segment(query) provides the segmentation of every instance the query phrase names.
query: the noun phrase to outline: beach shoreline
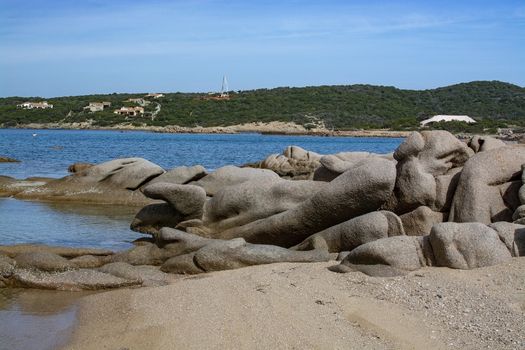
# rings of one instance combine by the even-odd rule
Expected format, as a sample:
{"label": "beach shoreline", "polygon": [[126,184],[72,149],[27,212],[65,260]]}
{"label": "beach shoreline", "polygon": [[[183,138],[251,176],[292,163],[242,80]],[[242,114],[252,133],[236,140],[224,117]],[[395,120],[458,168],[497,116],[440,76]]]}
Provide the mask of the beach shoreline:
{"label": "beach shoreline", "polygon": [[366,137],[376,137],[403,138],[409,135],[412,131],[396,131],[384,129],[356,130],[331,130],[324,128],[319,128],[307,129],[298,124],[285,122],[253,123],[242,124],[227,126],[201,127],[185,127],[176,125],[156,126],[146,126],[148,125],[136,126],[131,123],[119,124],[111,126],[98,126],[88,122],[81,122],[79,123],[31,123],[13,126],[0,126],[3,129],[29,129],[42,130],[51,129],[55,130],[59,129],[68,130],[99,130],[122,131],[140,131],[160,133],[187,134],[230,134],[255,133],[273,135],[303,136]]}

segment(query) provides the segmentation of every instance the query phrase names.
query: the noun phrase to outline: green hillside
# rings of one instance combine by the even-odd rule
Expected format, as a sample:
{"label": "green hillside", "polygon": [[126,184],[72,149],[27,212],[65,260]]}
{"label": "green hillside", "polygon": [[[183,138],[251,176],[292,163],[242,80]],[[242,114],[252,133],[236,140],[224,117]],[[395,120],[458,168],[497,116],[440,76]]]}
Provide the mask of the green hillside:
{"label": "green hillside", "polygon": [[[417,127],[420,120],[436,114],[466,114],[479,121],[478,125],[470,128],[491,128],[509,125],[525,126],[525,88],[498,81],[477,81],[428,90],[404,90],[386,86],[359,85],[264,89],[230,92],[231,100],[206,100],[207,94],[187,93],[169,93],[147,106],[145,111],[151,113],[159,102],[161,109],[153,120],[149,117],[121,117],[111,112],[116,108],[131,104],[123,102],[129,98],[143,97],[146,93],[75,96],[46,99],[55,108],[46,110],[25,110],[16,108],[17,104],[27,101],[39,101],[43,98],[8,97],[0,99],[0,123],[4,126],[14,126],[18,124],[56,122],[76,122],[92,120],[95,125],[107,126],[123,122],[144,123],[149,125],[212,126],[224,126],[249,122],[289,121],[308,126],[312,119],[322,120],[329,129],[344,130],[363,128],[377,128],[408,129]],[[82,109],[88,102],[109,101],[113,103],[109,111],[89,113]],[[465,128],[461,125],[449,124],[447,128]]]}

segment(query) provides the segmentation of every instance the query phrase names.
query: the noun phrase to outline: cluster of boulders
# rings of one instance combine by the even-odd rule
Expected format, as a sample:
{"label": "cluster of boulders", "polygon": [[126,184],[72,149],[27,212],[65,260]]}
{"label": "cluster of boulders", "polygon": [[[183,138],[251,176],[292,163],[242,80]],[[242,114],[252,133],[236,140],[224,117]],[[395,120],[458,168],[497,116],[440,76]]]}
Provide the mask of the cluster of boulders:
{"label": "cluster of boulders", "polygon": [[255,168],[268,169],[273,171],[283,178],[290,179],[312,179],[315,171],[320,165],[321,155],[317,153],[305,150],[303,148],[296,146],[289,146],[284,150],[283,154],[272,154],[263,160],[262,161],[248,164],[246,166]]}
{"label": "cluster of boulders", "polygon": [[40,245],[22,244],[10,246],[0,246],[0,287],[31,288],[74,291],[83,290],[93,290],[137,286],[154,286],[165,285],[172,279],[172,275],[164,273],[154,266],[133,266],[127,263],[115,261],[113,252],[99,249],[59,247]]}
{"label": "cluster of boulders", "polygon": [[[119,203],[145,203],[131,224],[132,229],[152,236],[138,241],[134,248],[119,253],[89,254],[50,259],[60,267],[50,278],[48,265],[34,262],[45,257],[10,254],[2,257],[0,248],[0,267],[3,285],[37,286],[36,280],[50,281],[58,275],[64,280],[73,280],[88,271],[109,275],[140,285],[145,279],[139,271],[155,272],[158,281],[165,281],[165,273],[192,274],[279,262],[310,262],[340,260],[331,270],[339,272],[358,271],[377,276],[400,275],[429,265],[465,269],[494,265],[525,254],[525,177],[522,166],[525,162],[525,146],[508,144],[489,137],[474,137],[466,144],[446,131],[413,132],[392,154],[383,155],[361,152],[349,152],[332,155],[320,155],[290,146],[281,156],[273,155],[259,164],[259,168],[225,166],[209,174],[200,166],[176,168],[167,172],[144,159],[121,159],[80,169],[72,175],[17,193],[19,198],[38,198],[42,197],[88,199],[122,198]],[[77,288],[83,288],[81,282],[67,282]],[[28,267],[40,272],[27,272]]]}
{"label": "cluster of boulders", "polygon": [[43,178],[31,178],[20,180],[4,176],[0,177],[0,196],[13,196],[20,199],[61,201],[72,201],[88,203],[130,205],[138,206],[155,202],[143,195],[142,190],[147,184],[164,181],[182,184],[197,180],[207,175],[206,171],[202,166],[186,167],[179,167],[167,172],[159,166],[147,160],[140,158],[125,158],[110,161],[96,165],[88,163],[74,163],[67,170],[73,174],[59,179]]}
{"label": "cluster of boulders", "polygon": [[[160,260],[164,271],[183,273],[204,272],[279,261],[321,261],[337,255],[342,263],[332,269],[338,271],[361,270],[374,275],[400,274],[426,266],[443,266],[466,269],[496,264],[523,254],[525,226],[520,225],[525,215],[520,197],[522,166],[525,162],[525,146],[508,144],[492,138],[475,136],[467,144],[445,131],[413,132],[392,155],[381,155],[359,152],[320,156],[310,180],[290,180],[272,176],[260,169],[247,180],[225,182],[219,180],[220,168],[216,178],[208,175],[208,186],[217,181],[214,191],[207,191],[199,182],[183,185],[161,182],[145,187],[143,193],[150,198],[163,200],[165,204],[153,204],[142,209],[132,223],[133,230],[152,234],[151,245],[135,248]],[[295,160],[286,161],[284,154],[279,166],[295,164]],[[246,169],[231,169],[230,179],[234,179],[233,174]]]}

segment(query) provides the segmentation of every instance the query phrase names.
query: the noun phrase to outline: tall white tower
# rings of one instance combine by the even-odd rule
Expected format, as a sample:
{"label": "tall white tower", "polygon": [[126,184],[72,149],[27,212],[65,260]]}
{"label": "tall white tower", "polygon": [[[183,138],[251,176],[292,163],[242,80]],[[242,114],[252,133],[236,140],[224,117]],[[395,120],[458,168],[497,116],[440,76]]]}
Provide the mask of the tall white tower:
{"label": "tall white tower", "polygon": [[224,75],[223,77],[221,91],[220,96],[221,98],[225,98],[229,97],[229,92],[228,94],[229,89],[228,86],[228,82],[226,76]]}

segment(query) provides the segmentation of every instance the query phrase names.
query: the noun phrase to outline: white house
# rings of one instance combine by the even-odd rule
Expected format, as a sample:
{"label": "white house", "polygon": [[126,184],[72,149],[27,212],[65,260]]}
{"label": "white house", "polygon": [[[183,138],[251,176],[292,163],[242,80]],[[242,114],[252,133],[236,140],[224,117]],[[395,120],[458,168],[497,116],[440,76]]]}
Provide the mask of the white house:
{"label": "white house", "polygon": [[17,105],[17,108],[30,109],[46,109],[50,108],[51,109],[53,108],[53,104],[48,104],[48,102],[47,101],[44,101],[40,102],[25,102],[21,104]]}
{"label": "white house", "polygon": [[436,115],[431,118],[424,120],[420,122],[420,126],[425,126],[430,123],[438,122],[442,122],[459,121],[471,124],[472,123],[476,123],[476,121],[468,116],[466,115]]}
{"label": "white house", "polygon": [[142,107],[137,107],[139,106],[135,107],[121,107],[121,108],[114,111],[115,115],[116,114],[127,116],[134,116],[143,115],[144,113],[144,108]]}

